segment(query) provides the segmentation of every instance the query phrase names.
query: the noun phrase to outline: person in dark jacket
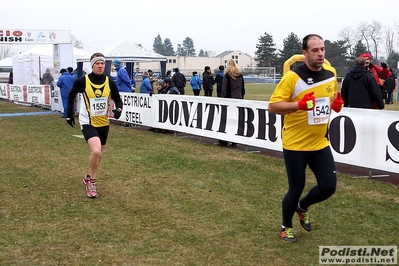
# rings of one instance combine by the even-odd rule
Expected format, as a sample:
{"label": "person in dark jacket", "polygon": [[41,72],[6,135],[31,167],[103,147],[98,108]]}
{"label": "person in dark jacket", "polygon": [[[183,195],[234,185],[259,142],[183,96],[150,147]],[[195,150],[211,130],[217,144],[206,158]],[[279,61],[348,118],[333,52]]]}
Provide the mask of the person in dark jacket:
{"label": "person in dark jacket", "polygon": [[[225,69],[222,84],[222,88],[221,97],[226,98],[243,99],[245,94],[245,88],[244,79],[241,73],[234,60],[230,59],[228,62],[226,70]],[[215,145],[222,146],[227,146],[228,142],[227,141],[219,140]],[[231,143],[231,146],[236,147],[239,145],[236,143]]]}
{"label": "person in dark jacket", "polygon": [[344,103],[344,107],[362,108],[369,109],[384,109],[384,104],[382,94],[378,84],[372,74],[365,66],[365,62],[366,62],[364,57],[360,57],[355,60],[355,67],[348,73],[346,75],[342,83],[341,93]]}
{"label": "person in dark jacket", "polygon": [[8,84],[13,84],[13,73],[12,70],[9,74]]}
{"label": "person in dark jacket", "polygon": [[60,91],[62,102],[63,108],[64,110],[62,118],[67,118],[68,103],[68,99],[70,91],[71,91],[73,86],[76,79],[75,75],[71,75],[66,69],[61,69],[60,74],[61,72],[61,76],[58,78],[57,85],[60,89]]}
{"label": "person in dark jacket", "polygon": [[391,68],[390,70],[391,74],[384,82],[384,86],[387,96],[385,102],[385,104],[393,104],[393,92],[395,89],[395,76]]}
{"label": "person in dark jacket", "polygon": [[180,94],[180,91],[172,84],[172,80],[168,77],[164,77],[166,78],[162,81],[163,80],[158,80],[157,84],[158,94]]}
{"label": "person in dark jacket", "polygon": [[185,93],[186,79],[184,75],[179,70],[179,68],[174,68],[174,72],[175,72],[172,78],[172,81],[174,85],[179,91],[181,95],[184,95]]}
{"label": "person in dark jacket", "polygon": [[204,70],[205,70],[202,75],[203,77],[203,82],[204,96],[207,96],[212,97],[213,86],[215,83],[215,81],[213,75],[209,66],[205,66]]}
{"label": "person in dark jacket", "polygon": [[215,82],[217,86],[217,97],[221,97],[222,92],[222,88],[224,72],[225,67],[222,65],[220,65],[219,68],[219,73],[217,74],[215,78]]}

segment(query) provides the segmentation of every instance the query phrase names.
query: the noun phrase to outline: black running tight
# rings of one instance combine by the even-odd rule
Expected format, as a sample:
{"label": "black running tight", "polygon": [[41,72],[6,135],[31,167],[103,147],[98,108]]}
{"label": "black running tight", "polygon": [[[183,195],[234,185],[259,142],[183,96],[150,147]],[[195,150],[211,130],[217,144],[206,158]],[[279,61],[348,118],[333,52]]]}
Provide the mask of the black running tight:
{"label": "black running tight", "polygon": [[[293,151],[283,149],[283,153],[287,172],[289,188],[287,193],[284,197],[282,203],[282,225],[286,227],[292,227],[292,219],[298,204],[300,202],[300,206],[303,210],[307,210],[311,205],[325,200],[334,194],[336,187],[336,172],[334,160],[329,146],[321,150],[315,151]],[[317,184],[299,201],[301,195],[305,186],[306,180],[306,176],[305,172],[307,165],[316,176]]]}

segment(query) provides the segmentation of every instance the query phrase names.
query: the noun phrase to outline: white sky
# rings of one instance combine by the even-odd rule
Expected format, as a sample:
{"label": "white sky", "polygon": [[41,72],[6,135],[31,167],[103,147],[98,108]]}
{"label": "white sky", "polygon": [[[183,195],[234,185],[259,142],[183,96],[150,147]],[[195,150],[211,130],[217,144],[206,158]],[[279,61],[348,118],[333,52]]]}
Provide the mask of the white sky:
{"label": "white sky", "polygon": [[[177,44],[181,44],[186,37],[192,38],[197,55],[202,48],[205,52],[211,50],[218,54],[228,50],[239,50],[253,56],[259,39],[266,32],[271,35],[278,48],[282,49],[284,39],[293,31],[301,40],[306,34],[313,33],[319,34],[326,40],[334,41],[339,39],[339,32],[346,27],[356,28],[362,22],[374,20],[393,29],[399,21],[399,0],[356,0],[310,1],[287,0],[277,1],[260,0],[200,1],[177,0],[167,1],[154,0],[150,1],[70,0],[60,1],[38,0],[34,1],[22,0],[3,1],[1,3],[2,13],[0,17],[0,29],[68,30],[79,40],[83,41],[86,50],[90,50],[101,47],[113,42],[126,40],[133,43],[142,44],[144,48],[151,50],[155,38],[159,33],[162,39],[169,38],[176,52]],[[12,45],[13,52],[28,49],[21,46]],[[395,47],[399,46],[396,40]]]}

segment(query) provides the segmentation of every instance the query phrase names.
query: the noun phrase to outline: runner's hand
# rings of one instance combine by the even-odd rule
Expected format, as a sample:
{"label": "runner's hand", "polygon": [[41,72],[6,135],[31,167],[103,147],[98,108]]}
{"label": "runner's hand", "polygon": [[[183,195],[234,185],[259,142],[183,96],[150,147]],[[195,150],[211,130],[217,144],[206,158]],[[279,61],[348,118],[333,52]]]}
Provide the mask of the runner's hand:
{"label": "runner's hand", "polygon": [[114,117],[115,119],[119,119],[121,115],[122,111],[122,109],[120,108],[118,108],[111,111],[114,113]]}
{"label": "runner's hand", "polygon": [[331,105],[331,107],[334,111],[338,113],[339,112],[340,112],[344,104],[344,102],[341,96],[341,93],[339,92],[337,92],[337,96],[336,97]]}
{"label": "runner's hand", "polygon": [[310,92],[310,93],[304,95],[304,96],[298,103],[299,109],[301,110],[305,110],[305,111],[309,110],[313,110],[315,106],[315,97],[313,96],[314,92]]}
{"label": "runner's hand", "polygon": [[75,124],[75,120],[73,116],[72,117],[68,117],[66,118],[66,122],[72,127],[74,127]]}

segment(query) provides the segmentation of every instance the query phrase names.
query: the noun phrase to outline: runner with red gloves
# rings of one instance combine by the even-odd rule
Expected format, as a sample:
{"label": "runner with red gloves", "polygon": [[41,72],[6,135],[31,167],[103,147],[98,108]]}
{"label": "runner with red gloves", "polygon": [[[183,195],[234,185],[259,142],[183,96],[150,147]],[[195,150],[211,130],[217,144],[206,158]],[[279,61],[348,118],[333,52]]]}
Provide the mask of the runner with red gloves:
{"label": "runner with red gloves", "polygon": [[[323,39],[319,35],[312,34],[306,36],[303,40],[302,46],[306,64],[301,65],[286,73],[278,84],[270,100],[268,108],[269,112],[277,114],[284,115],[284,125],[282,131],[283,154],[287,172],[289,186],[288,191],[282,201],[282,224],[280,228],[281,239],[285,242],[297,242],[293,234],[292,218],[297,212],[302,228],[308,232],[312,230],[312,225],[309,218],[308,208],[314,204],[326,200],[336,192],[336,173],[335,164],[327,137],[327,130],[331,111],[340,112],[344,103],[340,94],[336,92],[338,88],[335,69],[328,65],[324,64],[325,48]],[[313,171],[318,182],[301,200],[300,198],[306,182],[306,175],[305,171],[307,166]]]}

